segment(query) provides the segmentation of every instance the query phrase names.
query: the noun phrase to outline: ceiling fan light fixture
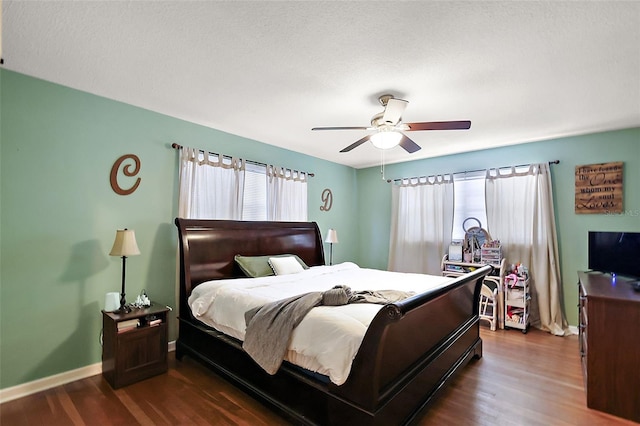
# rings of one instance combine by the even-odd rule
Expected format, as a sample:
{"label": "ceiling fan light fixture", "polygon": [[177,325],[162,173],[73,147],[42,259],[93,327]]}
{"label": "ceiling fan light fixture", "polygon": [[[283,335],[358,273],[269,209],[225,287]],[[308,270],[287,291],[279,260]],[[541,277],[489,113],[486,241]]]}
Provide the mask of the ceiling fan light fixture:
{"label": "ceiling fan light fixture", "polygon": [[383,149],[389,149],[397,146],[402,138],[402,134],[396,131],[392,130],[385,130],[381,129],[370,137],[371,142],[376,148]]}

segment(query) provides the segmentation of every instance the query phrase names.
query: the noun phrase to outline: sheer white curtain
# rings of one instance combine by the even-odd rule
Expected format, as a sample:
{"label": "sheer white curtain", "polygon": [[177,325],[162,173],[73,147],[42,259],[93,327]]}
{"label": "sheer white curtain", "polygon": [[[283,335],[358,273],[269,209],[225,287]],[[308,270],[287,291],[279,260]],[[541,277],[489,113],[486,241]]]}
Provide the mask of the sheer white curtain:
{"label": "sheer white curtain", "polygon": [[549,167],[547,163],[533,165],[523,168],[504,170],[491,170],[487,171],[486,196],[488,230],[492,237],[500,240],[505,248],[505,257],[509,263],[519,262],[528,267],[532,284],[531,324],[556,335],[569,334],[568,326],[563,309],[561,278],[559,270],[557,240],[551,180]]}
{"label": "sheer white curtain", "polygon": [[181,149],[180,163],[179,198],[178,215],[182,218],[238,220],[242,218],[245,162],[241,159],[234,158],[230,159],[222,156],[186,147]]}
{"label": "sheer white curtain", "polygon": [[405,179],[401,183],[392,185],[392,207],[391,228],[388,269],[392,271],[424,273],[435,275],[441,275],[441,260],[450,243],[453,223],[454,193],[453,179],[451,175],[415,179]]}
{"label": "sheer white curtain", "polygon": [[307,188],[308,175],[304,172],[300,172],[271,165],[267,167],[267,220],[274,221],[308,221]]}

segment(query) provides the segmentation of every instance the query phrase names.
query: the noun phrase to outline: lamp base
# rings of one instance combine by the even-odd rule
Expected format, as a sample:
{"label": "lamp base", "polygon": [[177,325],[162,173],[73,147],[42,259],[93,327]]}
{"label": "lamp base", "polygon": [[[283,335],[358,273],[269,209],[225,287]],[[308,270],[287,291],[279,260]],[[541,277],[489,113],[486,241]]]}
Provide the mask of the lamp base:
{"label": "lamp base", "polygon": [[127,306],[122,306],[117,310],[113,312],[119,314],[124,314],[129,313],[133,310]]}
{"label": "lamp base", "polygon": [[330,265],[334,264],[332,262],[332,249],[333,243],[330,243]]}
{"label": "lamp base", "polygon": [[120,305],[119,309],[115,312],[120,314],[129,313],[131,312],[131,308],[127,306],[126,302],[125,293],[123,293],[125,292],[121,293],[120,301]]}

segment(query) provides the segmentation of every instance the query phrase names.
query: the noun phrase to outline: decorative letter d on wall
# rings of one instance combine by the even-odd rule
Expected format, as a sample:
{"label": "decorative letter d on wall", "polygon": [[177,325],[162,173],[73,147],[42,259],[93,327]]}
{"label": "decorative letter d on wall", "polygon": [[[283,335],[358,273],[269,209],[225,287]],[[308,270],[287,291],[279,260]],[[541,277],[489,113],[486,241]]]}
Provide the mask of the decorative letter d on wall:
{"label": "decorative letter d on wall", "polygon": [[141,181],[141,178],[137,178],[133,186],[127,189],[121,188],[118,183],[117,178],[118,173],[123,162],[129,159],[134,160],[135,168],[131,171],[132,164],[127,164],[122,168],[124,176],[131,177],[135,176],[140,172],[141,164],[139,157],[133,154],[128,154],[122,156],[116,160],[111,169],[110,178],[110,183],[113,191],[120,195],[128,195],[134,192],[138,187]]}
{"label": "decorative letter d on wall", "polygon": [[333,198],[331,190],[327,188],[322,191],[321,199],[324,204],[325,205],[320,206],[320,210],[323,211],[328,211],[332,208]]}

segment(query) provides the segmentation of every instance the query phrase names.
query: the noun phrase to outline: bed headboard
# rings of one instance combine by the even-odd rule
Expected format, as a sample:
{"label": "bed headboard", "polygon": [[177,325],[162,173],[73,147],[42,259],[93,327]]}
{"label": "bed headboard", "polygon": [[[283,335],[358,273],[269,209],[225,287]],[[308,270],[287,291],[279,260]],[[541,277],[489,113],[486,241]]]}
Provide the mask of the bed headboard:
{"label": "bed headboard", "polygon": [[278,222],[184,219],[176,218],[175,223],[178,229],[180,253],[180,308],[182,313],[183,306],[194,287],[205,281],[245,276],[234,262],[234,256],[238,254],[249,256],[272,255],[287,253],[296,254],[309,266],[325,265],[324,251],[320,232],[316,222]]}

